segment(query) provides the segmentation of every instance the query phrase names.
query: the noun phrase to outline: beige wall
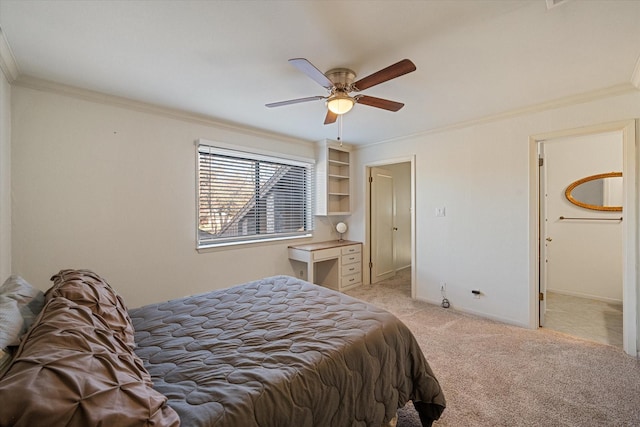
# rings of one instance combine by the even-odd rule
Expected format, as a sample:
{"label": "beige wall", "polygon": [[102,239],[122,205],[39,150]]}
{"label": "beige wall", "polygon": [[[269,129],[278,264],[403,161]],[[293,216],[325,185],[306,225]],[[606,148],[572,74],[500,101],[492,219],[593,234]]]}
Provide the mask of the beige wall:
{"label": "beige wall", "polygon": [[[357,152],[355,168],[358,173],[355,178],[356,200],[363,200],[366,187],[363,173],[367,164],[378,164],[385,159],[416,155],[416,285],[418,298],[437,303],[441,300],[439,282],[447,282],[447,296],[454,308],[528,327],[532,318],[532,291],[531,250],[535,243],[530,241],[532,208],[530,194],[530,171],[533,160],[530,156],[530,136],[539,134],[640,117],[640,92],[634,91],[627,94],[517,115],[474,125],[418,135],[361,148]],[[363,222],[365,211],[360,208],[353,213],[352,224]],[[365,230],[352,227],[352,239],[364,239]],[[434,217],[436,207],[446,207],[446,217]],[[474,299],[471,289],[480,289],[484,297]],[[633,305],[637,301],[625,301]]]}
{"label": "beige wall", "polygon": [[[13,116],[13,179],[14,193],[13,216],[13,270],[42,289],[50,286],[49,277],[62,268],[90,268],[102,275],[120,292],[130,307],[228,286],[271,275],[295,273],[287,255],[287,247],[292,241],[269,244],[246,245],[203,253],[195,251],[195,140],[199,138],[309,158],[314,158],[314,144],[183,120],[21,87],[14,87],[12,96]],[[334,238],[333,232],[323,219],[317,219],[314,240]]]}

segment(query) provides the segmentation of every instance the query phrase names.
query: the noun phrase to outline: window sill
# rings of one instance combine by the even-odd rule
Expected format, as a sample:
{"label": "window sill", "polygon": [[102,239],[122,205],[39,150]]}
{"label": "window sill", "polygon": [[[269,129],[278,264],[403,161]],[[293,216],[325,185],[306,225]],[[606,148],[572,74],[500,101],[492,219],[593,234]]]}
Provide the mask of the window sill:
{"label": "window sill", "polygon": [[313,236],[311,232],[307,234],[292,236],[256,239],[228,242],[210,243],[201,245],[196,248],[198,253],[207,253],[234,247],[239,247],[247,245],[269,244],[269,243],[306,238],[310,238]]}

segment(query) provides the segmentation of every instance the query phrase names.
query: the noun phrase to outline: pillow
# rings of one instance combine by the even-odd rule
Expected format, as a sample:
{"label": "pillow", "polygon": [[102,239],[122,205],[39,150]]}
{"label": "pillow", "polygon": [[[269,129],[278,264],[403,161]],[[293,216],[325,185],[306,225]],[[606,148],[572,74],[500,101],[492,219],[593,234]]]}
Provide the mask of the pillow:
{"label": "pillow", "polygon": [[36,317],[44,305],[44,294],[39,290],[31,285],[19,276],[11,275],[0,288],[0,349],[4,349],[9,346],[17,346],[20,342],[20,338],[28,329],[33,323]]}
{"label": "pillow", "polygon": [[62,297],[68,299],[88,308],[94,313],[102,318],[110,328],[118,334],[130,347],[135,348],[134,331],[127,309],[121,298],[107,282],[91,270],[68,270],[62,270],[50,279],[55,283],[46,293],[47,300],[57,297]]}
{"label": "pillow", "polygon": [[17,302],[13,299],[0,295],[0,349],[5,349],[11,345],[14,346],[18,342],[20,337],[24,331],[24,321],[20,312]]}
{"label": "pillow", "polygon": [[37,322],[25,336],[7,373],[0,380],[0,401],[2,405],[0,412],[0,426],[37,426],[54,425],[77,426],[179,426],[179,418],[175,411],[168,406],[166,397],[153,389],[150,377],[141,360],[121,338],[109,328],[102,318],[86,307],[64,298],[53,298],[47,302]]}

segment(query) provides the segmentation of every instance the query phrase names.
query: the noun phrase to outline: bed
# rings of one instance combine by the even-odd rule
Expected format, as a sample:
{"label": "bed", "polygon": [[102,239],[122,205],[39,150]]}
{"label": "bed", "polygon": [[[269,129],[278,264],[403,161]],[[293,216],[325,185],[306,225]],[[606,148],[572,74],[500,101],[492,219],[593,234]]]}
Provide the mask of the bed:
{"label": "bed", "polygon": [[390,313],[338,292],[287,276],[275,276],[227,289],[129,310],[135,330],[136,352],[143,360],[152,378],[155,389],[167,396],[169,405],[176,410],[185,426],[221,425],[226,426],[380,426],[393,419],[399,407],[412,400],[425,426],[438,418],[446,404],[438,383],[413,336],[406,326]]}
{"label": "bed", "polygon": [[[386,311],[338,292],[287,276],[275,276],[225,289],[128,310],[124,315],[117,310],[104,309],[105,304],[84,301],[80,304],[100,320],[96,328],[102,328],[102,319],[120,313],[110,327],[119,335],[116,362],[127,360],[125,370],[135,366],[142,384],[122,397],[122,386],[113,387],[114,379],[95,380],[89,392],[78,392],[85,403],[92,399],[100,383],[109,384],[109,393],[118,393],[118,400],[127,403],[114,406],[114,411],[124,412],[129,400],[152,404],[144,410],[152,415],[141,425],[226,426],[379,426],[392,423],[399,408],[412,400],[424,427],[437,420],[445,407],[445,400],[439,384],[412,334],[403,323]],[[44,370],[41,365],[23,379],[21,370],[34,370],[28,344],[23,344],[7,375],[0,380],[0,398],[16,400],[10,384],[4,384],[8,375],[24,387],[37,386],[36,400],[43,400],[43,385],[33,379]],[[68,363],[54,370],[66,379],[55,383],[75,383],[89,375],[104,375],[82,363]],[[66,419],[77,420],[63,425],[89,425],[97,419],[86,418],[88,404],[76,406],[63,399]],[[97,281],[107,285],[98,275],[78,277],[77,271],[66,270],[55,276],[58,282],[73,281],[94,289]],[[57,282],[56,292],[48,291],[44,312],[56,297],[65,299],[56,303],[68,312],[74,292],[59,292],[65,286]],[[47,414],[41,413],[17,419],[25,425]],[[103,407],[100,420],[109,420],[109,409]],[[38,321],[26,336],[28,342],[38,329]],[[108,367],[106,375],[120,375],[117,368]],[[51,323],[37,337],[53,331]],[[0,425],[12,425],[2,422],[9,419],[0,414]],[[66,341],[57,339],[58,346],[68,346]],[[79,374],[68,373],[74,369],[81,369]],[[23,346],[27,348],[26,354],[20,354]],[[41,314],[45,321],[52,316]],[[81,299],[88,300],[84,291]]]}

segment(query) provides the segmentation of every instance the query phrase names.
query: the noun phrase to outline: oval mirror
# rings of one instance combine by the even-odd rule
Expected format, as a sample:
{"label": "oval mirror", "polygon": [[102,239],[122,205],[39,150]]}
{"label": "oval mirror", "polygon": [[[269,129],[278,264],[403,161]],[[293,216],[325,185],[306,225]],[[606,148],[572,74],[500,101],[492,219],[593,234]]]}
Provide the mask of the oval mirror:
{"label": "oval mirror", "polygon": [[565,191],[565,195],[568,200],[575,205],[587,209],[602,211],[622,211],[622,183],[622,172],[611,172],[609,173],[597,174],[580,179],[570,184]]}

